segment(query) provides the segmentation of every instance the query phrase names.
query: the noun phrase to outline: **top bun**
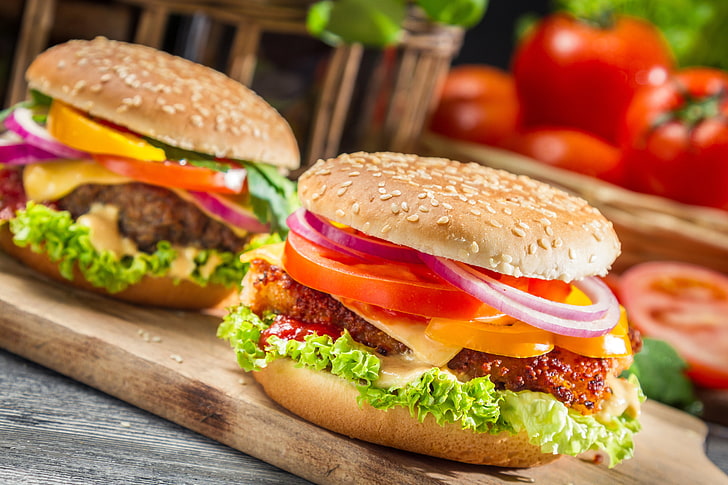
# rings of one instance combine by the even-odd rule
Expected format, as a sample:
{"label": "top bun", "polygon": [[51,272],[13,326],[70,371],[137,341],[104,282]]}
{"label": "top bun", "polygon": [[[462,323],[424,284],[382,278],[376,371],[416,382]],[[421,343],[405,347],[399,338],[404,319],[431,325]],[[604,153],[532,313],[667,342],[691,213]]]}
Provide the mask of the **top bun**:
{"label": "top bun", "polygon": [[293,170],[301,163],[296,140],[287,122],[275,109],[251,90],[236,81],[213,69],[149,47],[98,37],[92,40],[73,40],[53,47],[38,56],[25,73],[30,87],[97,117],[107,120],[141,134],[179,148],[210,154],[220,158],[231,158],[267,163]]}
{"label": "top bun", "polygon": [[395,153],[368,153],[360,152],[318,161],[299,178],[299,196],[304,207],[313,212],[371,235],[430,254],[460,261],[509,275],[571,281],[594,275],[605,275],[620,252],[620,244],[612,225],[603,215],[584,200],[533,179],[473,163],[467,164],[446,159]]}

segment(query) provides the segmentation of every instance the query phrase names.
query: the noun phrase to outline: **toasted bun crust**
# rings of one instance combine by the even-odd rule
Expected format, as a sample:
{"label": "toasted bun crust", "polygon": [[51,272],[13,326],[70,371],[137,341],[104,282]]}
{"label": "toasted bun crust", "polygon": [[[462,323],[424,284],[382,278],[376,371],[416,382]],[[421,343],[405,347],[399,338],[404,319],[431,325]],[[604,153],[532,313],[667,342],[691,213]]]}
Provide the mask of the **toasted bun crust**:
{"label": "toasted bun crust", "polygon": [[137,283],[117,293],[110,293],[103,288],[96,287],[86,280],[78,268],[74,268],[74,280],[69,280],[62,276],[56,263],[52,262],[45,253],[41,254],[33,252],[29,247],[19,247],[13,243],[11,233],[6,224],[0,228],[0,247],[7,253],[39,273],[70,286],[109,296],[116,299],[142,305],[187,310],[197,310],[211,308],[224,305],[236,298],[237,288],[227,288],[221,285],[208,285],[203,287],[189,280],[181,280],[177,285],[172,278],[147,276]]}
{"label": "toasted bun crust", "polygon": [[253,373],[254,378],[261,384],[269,397],[300,417],[335,432],[366,441],[417,453],[468,463],[509,467],[529,467],[544,464],[556,460],[561,455],[545,454],[537,447],[528,442],[525,434],[513,435],[506,433],[495,435],[464,430],[457,424],[438,425],[432,416],[428,416],[422,423],[411,417],[408,409],[396,408],[384,411],[375,409],[365,403],[360,407],[356,400],[358,393],[355,388],[339,378],[329,373],[296,367],[291,359],[278,359],[268,364],[267,368]]}
{"label": "toasted bun crust", "polygon": [[38,56],[27,70],[26,75],[30,87],[91,114],[176,147],[211,154],[223,158],[233,158],[268,163],[289,169],[296,169],[301,162],[296,140],[288,124],[278,112],[250,89],[219,72],[201,65],[149,47],[98,37],[90,41],[75,40],[54,46]]}
{"label": "toasted bun crust", "polygon": [[369,153],[359,152],[317,162],[299,178],[299,196],[306,209],[374,236],[431,254],[461,261],[509,275],[570,281],[593,275],[605,275],[620,252],[620,244],[611,223],[584,200],[532,179],[473,163],[467,164],[445,159],[393,153]]}

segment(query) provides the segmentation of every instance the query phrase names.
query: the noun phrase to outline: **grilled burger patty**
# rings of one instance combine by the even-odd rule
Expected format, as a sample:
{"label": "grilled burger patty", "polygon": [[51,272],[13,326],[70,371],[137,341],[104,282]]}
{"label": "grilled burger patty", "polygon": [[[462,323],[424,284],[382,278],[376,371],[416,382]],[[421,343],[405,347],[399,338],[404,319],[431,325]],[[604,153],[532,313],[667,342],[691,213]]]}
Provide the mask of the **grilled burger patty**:
{"label": "grilled burger patty", "polygon": [[[549,393],[567,406],[572,407],[585,414],[599,411],[601,401],[611,396],[611,391],[606,382],[607,375],[617,375],[630,364],[630,359],[601,358],[590,358],[559,348],[554,348],[550,353],[530,358],[506,357],[467,349],[463,349],[448,363],[448,367],[456,374],[468,379],[488,375],[498,388],[516,391],[527,390]],[[281,268],[262,260],[252,260],[245,282],[253,287],[246,290],[246,302],[257,315],[269,311],[287,316],[305,323],[332,325],[348,330],[354,340],[375,349],[382,355],[395,355],[409,352],[409,348],[378,329],[345,307],[331,296],[297,283]],[[636,332],[630,330],[630,339],[636,352],[641,345],[641,340]]]}
{"label": "grilled burger patty", "polygon": [[150,253],[155,251],[157,242],[165,240],[175,245],[188,246],[234,252],[241,251],[247,240],[238,236],[227,226],[209,217],[192,203],[182,199],[172,191],[159,187],[135,182],[126,184],[110,185],[92,184],[82,185],[58,201],[58,207],[63,210],[68,210],[75,219],[88,212],[94,202],[116,206],[119,210],[119,230],[122,235],[133,240],[141,251]]}

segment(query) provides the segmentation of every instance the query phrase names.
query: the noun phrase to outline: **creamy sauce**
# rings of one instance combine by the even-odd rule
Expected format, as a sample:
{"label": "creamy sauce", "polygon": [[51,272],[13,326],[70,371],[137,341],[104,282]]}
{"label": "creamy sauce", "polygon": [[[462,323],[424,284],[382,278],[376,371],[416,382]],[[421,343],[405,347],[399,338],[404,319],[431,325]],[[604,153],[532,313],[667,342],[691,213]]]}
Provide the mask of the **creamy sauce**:
{"label": "creamy sauce", "polygon": [[119,232],[118,227],[118,219],[119,211],[116,206],[93,203],[89,212],[81,216],[77,219],[77,223],[90,229],[90,240],[92,245],[99,251],[107,250],[119,257],[136,253],[138,249],[136,245],[131,239],[122,237]]}
{"label": "creamy sauce", "polygon": [[190,275],[196,266],[194,260],[195,257],[199,251],[195,248],[189,247],[185,248],[179,247],[174,247],[177,255],[175,259],[171,264],[167,276],[181,279]]}
{"label": "creamy sauce", "polygon": [[375,382],[377,387],[386,388],[396,385],[402,386],[416,379],[422,374],[433,368],[433,366],[414,358],[408,358],[405,356],[397,356],[385,357],[379,356],[381,363],[379,379]]}
{"label": "creamy sauce", "polygon": [[[118,229],[118,222],[119,210],[116,206],[93,203],[88,213],[81,216],[77,219],[77,223],[90,229],[90,243],[99,251],[109,250],[119,258],[125,255],[133,255],[139,252],[137,246],[131,239],[122,237]],[[177,255],[166,276],[178,279],[184,279],[189,277],[196,267],[195,259],[201,250],[196,248],[176,246],[175,250]],[[218,255],[212,254],[204,265],[199,268],[200,275],[205,278],[209,278],[213,271],[221,263],[221,259]]]}
{"label": "creamy sauce", "polygon": [[627,380],[608,375],[607,382],[612,391],[612,396],[608,399],[602,402],[600,413],[595,414],[595,418],[602,423],[607,423],[626,412],[628,416],[635,418],[639,416],[640,412],[640,406],[639,395],[637,387]]}

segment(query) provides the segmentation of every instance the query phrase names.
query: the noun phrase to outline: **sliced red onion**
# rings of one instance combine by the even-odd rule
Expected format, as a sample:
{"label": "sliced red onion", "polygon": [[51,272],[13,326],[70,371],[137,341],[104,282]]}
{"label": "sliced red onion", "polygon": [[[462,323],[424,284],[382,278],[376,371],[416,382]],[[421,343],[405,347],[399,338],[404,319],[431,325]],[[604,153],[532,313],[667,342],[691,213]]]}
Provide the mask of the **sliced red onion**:
{"label": "sliced red onion", "polygon": [[521,321],[550,332],[575,337],[595,337],[607,334],[618,322],[620,317],[619,304],[605,285],[606,291],[599,289],[592,293],[598,300],[595,304],[600,304],[603,299],[609,300],[609,295],[613,299],[603,316],[585,320],[575,320],[572,315],[579,312],[580,305],[566,305],[566,309],[561,308],[557,311],[560,317],[544,310],[554,311],[553,302],[541,298],[537,305],[525,304],[508,296],[482,278],[480,273],[467,270],[464,265],[454,261],[421,253],[420,257],[427,266],[445,280],[488,305]]}
{"label": "sliced red onion", "polygon": [[187,191],[193,200],[198,204],[206,211],[213,215],[218,217],[227,223],[253,233],[261,233],[270,231],[269,226],[260,222],[253,213],[223,196],[217,194],[197,191]]}
{"label": "sliced red onion", "polygon": [[460,264],[461,268],[468,272],[476,278],[483,281],[490,286],[503,294],[503,296],[533,308],[540,308],[545,313],[558,317],[582,321],[590,321],[604,316],[611,306],[618,304],[616,298],[605,284],[597,278],[588,278],[572,283],[588,297],[593,303],[589,305],[573,305],[549,300],[518,289],[503,283],[465,264]]}
{"label": "sliced red onion", "polygon": [[58,159],[57,155],[51,153],[29,144],[15,133],[9,131],[0,136],[0,163],[11,165],[22,165],[47,160]]}
{"label": "sliced red onion", "polygon": [[411,263],[420,263],[418,252],[410,248],[398,245],[381,240],[361,236],[357,234],[343,230],[314,214],[309,211],[304,211],[303,216],[308,224],[314,229],[328,239],[339,245],[379,257],[395,261]]}
{"label": "sliced red onion", "polygon": [[61,143],[51,136],[45,128],[34,121],[32,111],[27,108],[20,107],[13,110],[4,122],[7,129],[13,131],[25,140],[29,144],[53,154],[58,158],[80,159],[91,158],[88,153],[73,148]]}
{"label": "sliced red onion", "polygon": [[291,231],[314,243],[331,250],[339,252],[347,256],[362,259],[361,255],[348,250],[347,248],[327,238],[315,228],[311,226],[305,215],[308,211],[303,208],[299,208],[288,216],[286,223]]}

